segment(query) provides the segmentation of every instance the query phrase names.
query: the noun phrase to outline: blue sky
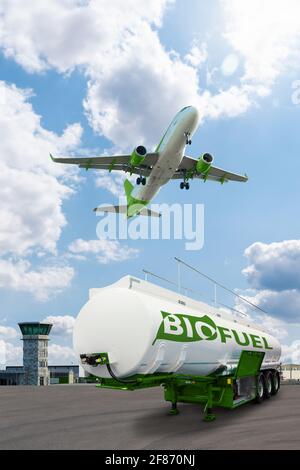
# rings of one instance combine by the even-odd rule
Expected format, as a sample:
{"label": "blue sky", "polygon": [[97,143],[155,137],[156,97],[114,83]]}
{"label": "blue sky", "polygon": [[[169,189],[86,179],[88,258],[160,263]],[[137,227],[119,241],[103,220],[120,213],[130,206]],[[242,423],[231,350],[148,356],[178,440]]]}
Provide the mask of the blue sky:
{"label": "blue sky", "polygon": [[[300,26],[299,4],[291,0],[287,9],[283,1],[243,2],[232,0],[197,1],[192,0],[131,2],[125,19],[121,2],[65,0],[39,3],[31,0],[23,17],[18,14],[18,3],[3,2],[0,8],[0,115],[0,160],[2,176],[0,198],[0,293],[1,297],[0,340],[10,362],[19,361],[21,352],[16,326],[18,321],[50,319],[54,322],[51,356],[52,363],[72,360],[71,337],[73,319],[87,299],[89,288],[110,284],[126,274],[141,276],[143,267],[175,281],[177,256],[251,299],[271,315],[262,317],[219,291],[218,300],[244,310],[282,339],[285,360],[299,361],[300,253],[298,201],[300,164],[299,149],[300,83],[299,48]],[[173,116],[182,107],[191,104],[198,107],[202,120],[188,153],[196,158],[206,151],[214,155],[216,165],[232,171],[249,174],[249,183],[219,185],[194,181],[189,191],[180,191],[178,182],[171,182],[161,189],[154,203],[203,203],[205,208],[205,242],[201,251],[185,251],[185,240],[159,240],[115,241],[95,246],[97,218],[91,209],[101,203],[117,203],[116,194],[121,191],[122,182],[118,176],[106,176],[53,165],[48,155],[98,155],[111,152],[128,152],[141,142],[151,149],[160,139]],[[183,271],[183,283],[200,292],[206,300],[212,300],[213,287],[189,272]]]}

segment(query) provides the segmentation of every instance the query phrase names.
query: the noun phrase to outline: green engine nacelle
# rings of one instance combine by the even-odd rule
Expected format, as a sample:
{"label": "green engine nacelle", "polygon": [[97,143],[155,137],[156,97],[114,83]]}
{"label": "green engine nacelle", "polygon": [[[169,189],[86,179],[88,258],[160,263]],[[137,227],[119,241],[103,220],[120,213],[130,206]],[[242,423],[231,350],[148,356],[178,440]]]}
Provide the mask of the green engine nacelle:
{"label": "green engine nacelle", "polygon": [[130,162],[131,166],[133,167],[138,166],[142,163],[145,158],[147,154],[147,151],[145,147],[141,145],[138,145],[133,151],[131,155]]}
{"label": "green engine nacelle", "polygon": [[201,156],[196,164],[196,170],[198,173],[207,174],[208,174],[213,161],[213,157],[211,154],[207,153],[206,153]]}

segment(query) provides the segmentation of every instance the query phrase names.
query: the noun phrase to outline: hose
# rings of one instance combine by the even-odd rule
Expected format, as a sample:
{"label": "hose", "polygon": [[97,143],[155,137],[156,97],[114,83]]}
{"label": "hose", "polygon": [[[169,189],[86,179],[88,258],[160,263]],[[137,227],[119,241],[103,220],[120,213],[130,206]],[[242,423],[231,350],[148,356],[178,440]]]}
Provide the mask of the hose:
{"label": "hose", "polygon": [[110,364],[106,364],[107,368],[108,371],[111,377],[118,382],[126,384],[132,383],[136,383],[138,382],[134,379],[130,379],[126,380],[127,379],[121,379],[117,377],[116,376],[112,370],[110,366]]}

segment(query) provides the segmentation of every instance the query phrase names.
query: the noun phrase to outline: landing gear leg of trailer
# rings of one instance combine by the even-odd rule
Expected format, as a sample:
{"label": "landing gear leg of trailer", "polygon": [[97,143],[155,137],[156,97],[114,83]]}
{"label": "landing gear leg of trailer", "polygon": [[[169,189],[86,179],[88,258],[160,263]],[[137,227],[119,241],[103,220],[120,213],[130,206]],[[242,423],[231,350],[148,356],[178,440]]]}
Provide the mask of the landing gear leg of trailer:
{"label": "landing gear leg of trailer", "polygon": [[178,415],[179,413],[179,411],[177,407],[177,403],[175,402],[176,403],[172,403],[171,408],[169,411],[169,414],[172,415]]}
{"label": "landing gear leg of trailer", "polygon": [[207,398],[207,402],[204,409],[204,416],[203,420],[206,422],[210,422],[215,420],[216,418],[216,417],[212,412],[212,386],[210,383],[207,388],[207,392],[208,396]]}

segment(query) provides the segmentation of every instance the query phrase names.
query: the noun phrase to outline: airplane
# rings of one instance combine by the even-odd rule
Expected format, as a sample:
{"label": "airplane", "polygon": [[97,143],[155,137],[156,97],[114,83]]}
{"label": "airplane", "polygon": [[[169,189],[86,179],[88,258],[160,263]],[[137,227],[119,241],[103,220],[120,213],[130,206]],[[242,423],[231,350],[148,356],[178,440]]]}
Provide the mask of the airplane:
{"label": "airplane", "polygon": [[55,158],[50,154],[51,159],[56,163],[77,164],[79,168],[92,169],[105,169],[109,171],[122,171],[126,173],[138,175],[135,183],[142,186],[136,196],[132,195],[134,186],[127,178],[124,182],[124,188],[127,201],[127,206],[112,206],[96,207],[93,211],[105,212],[124,213],[129,217],[141,215],[160,217],[160,214],[146,207],[158,192],[160,188],[172,179],[181,180],[180,189],[189,189],[191,180],[195,178],[223,183],[230,181],[246,182],[249,177],[230,172],[213,166],[213,156],[205,152],[198,160],[185,155],[185,148],[192,143],[191,139],[198,126],[199,118],[198,110],[192,106],[186,106],[178,112],[170,124],[154,152],[150,152],[142,145],[138,145],[130,155],[120,155],[108,156]]}

